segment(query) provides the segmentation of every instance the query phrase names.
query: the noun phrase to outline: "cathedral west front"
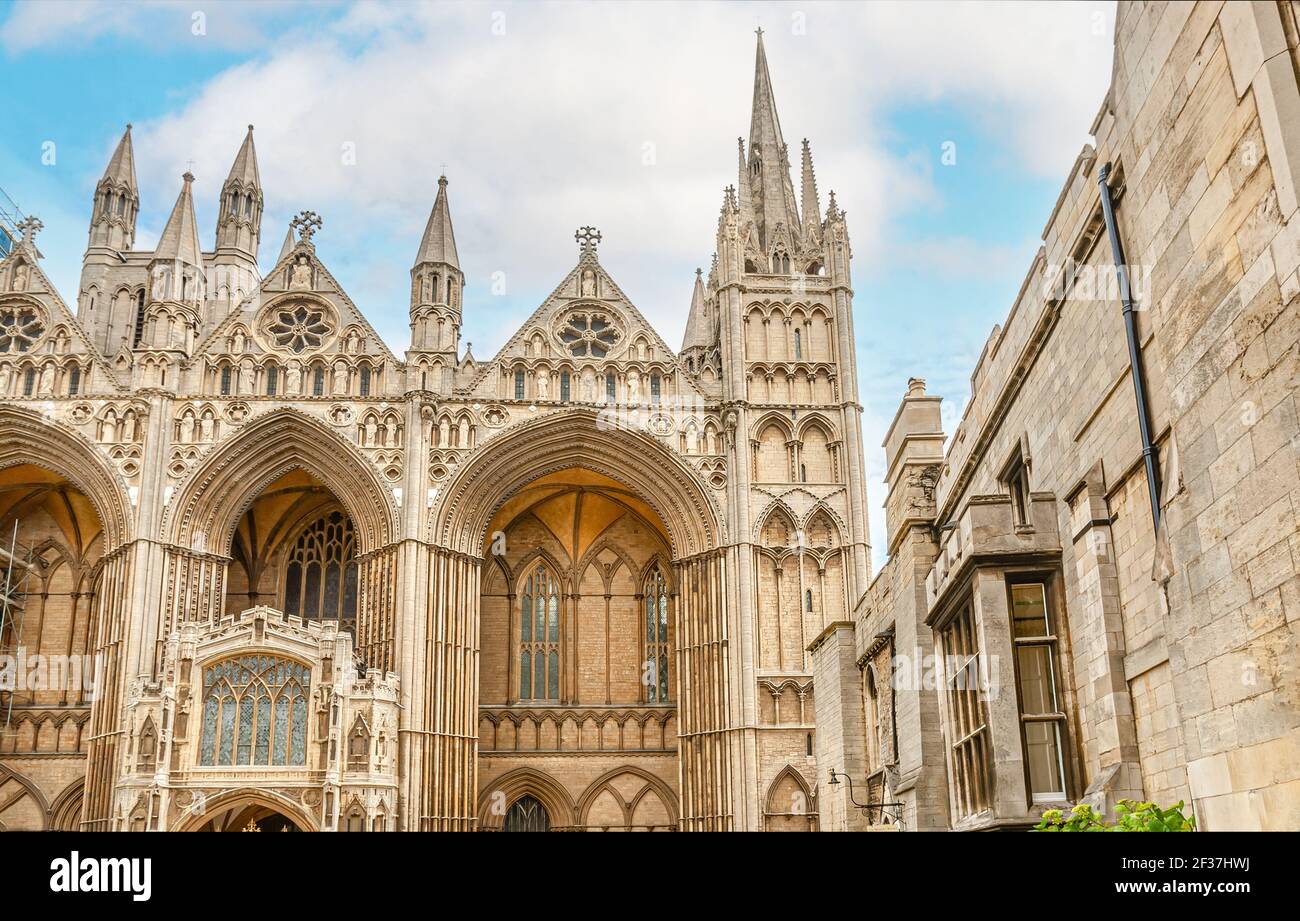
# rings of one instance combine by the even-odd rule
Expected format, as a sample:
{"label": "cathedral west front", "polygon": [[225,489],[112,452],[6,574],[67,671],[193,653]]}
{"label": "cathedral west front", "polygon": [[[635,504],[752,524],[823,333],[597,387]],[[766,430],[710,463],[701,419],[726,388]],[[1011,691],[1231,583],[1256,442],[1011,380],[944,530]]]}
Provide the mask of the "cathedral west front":
{"label": "cathedral west front", "polygon": [[[198,226],[187,172],[154,250],[135,248],[141,202],[129,125],[94,190],[79,289],[66,300],[42,270],[36,218],[0,265],[0,830],[269,831],[874,831],[1026,829],[1048,810],[1086,803],[1110,817],[1123,798],[1185,804],[1203,829],[1300,828],[1300,424],[1300,80],[1300,29],[1292,4],[1120,3],[1112,86],[1070,171],[1014,305],[989,334],[953,432],[924,380],[903,381],[884,443],[885,564],[873,573],[854,325],[868,310],[854,292],[847,215],[819,188],[809,141],[790,147],[781,129],[763,35],[758,35],[749,132],[716,216],[716,252],[695,275],[681,347],[670,346],[600,261],[619,241],[582,226],[554,289],[492,357],[477,358],[461,335],[464,286],[447,177],[441,177],[409,272],[410,347],[392,352],[328,269],[329,221],[307,210],[267,242],[254,130],[233,138],[214,236]],[[1142,269],[1139,287],[1106,288],[1125,252]]]}

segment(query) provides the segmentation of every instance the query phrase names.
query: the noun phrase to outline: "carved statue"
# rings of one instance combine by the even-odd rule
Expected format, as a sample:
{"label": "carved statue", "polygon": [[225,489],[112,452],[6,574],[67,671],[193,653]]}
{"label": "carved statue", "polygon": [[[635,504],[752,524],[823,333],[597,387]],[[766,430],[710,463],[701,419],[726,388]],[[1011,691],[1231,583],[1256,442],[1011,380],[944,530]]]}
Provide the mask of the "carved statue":
{"label": "carved statue", "polygon": [[549,376],[547,372],[543,370],[538,373],[537,380],[537,395],[539,400],[547,400],[549,397]]}
{"label": "carved statue", "polygon": [[212,441],[214,436],[214,429],[215,421],[211,410],[207,410],[203,414],[200,424],[201,440],[206,443]]}
{"label": "carved statue", "polygon": [[289,287],[293,289],[311,289],[311,266],[306,254],[300,254],[296,259],[292,269]]}
{"label": "carved statue", "polygon": [[373,416],[367,419],[364,428],[364,444],[367,446],[374,446],[376,441],[377,425]]}
{"label": "carved statue", "polygon": [[581,278],[580,295],[586,297],[593,297],[597,296],[597,286],[595,273],[590,269],[586,269],[583,273]]}
{"label": "carved statue", "polygon": [[347,365],[342,360],[335,363],[333,371],[333,392],[336,394],[345,394],[347,387]]}
{"label": "carved statue", "polygon": [[52,394],[54,390],[54,366],[50,364],[46,364],[42,369],[40,375],[38,389],[38,393],[43,394]]}

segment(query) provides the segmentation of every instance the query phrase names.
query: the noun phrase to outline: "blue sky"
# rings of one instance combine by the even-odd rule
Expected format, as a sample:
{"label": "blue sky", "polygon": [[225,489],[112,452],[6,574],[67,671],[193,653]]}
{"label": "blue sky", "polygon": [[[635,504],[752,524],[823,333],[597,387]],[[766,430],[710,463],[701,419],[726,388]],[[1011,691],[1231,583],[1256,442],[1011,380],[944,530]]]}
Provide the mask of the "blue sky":
{"label": "blue sky", "polygon": [[[198,219],[210,247],[217,192],[249,122],[254,124],[266,200],[262,267],[272,264],[291,215],[307,207],[324,215],[317,252],[396,352],[407,346],[407,274],[442,171],[446,172],[461,261],[467,276],[464,335],[480,359],[488,358],[574,264],[573,228],[592,223],[602,230],[601,261],[670,344],[679,343],[696,266],[709,266],[722,187],[735,181],[737,137],[748,134],[755,26],[762,24],[783,128],[791,150],[810,138],[823,210],[830,189],[848,213],[854,251],[855,315],[873,534],[879,560],[884,541],[881,438],[911,375],[945,398],[948,428],[961,416],[974,361],[1020,287],[1053,204],[1104,95],[1111,70],[1113,3],[512,4],[159,2],[110,5],[67,1],[0,4],[0,65],[8,92],[0,145],[0,188],[46,225],[39,239],[46,270],[70,302],[75,296],[92,190],[126,122],[132,122],[142,200],[139,246],[151,246],[193,161]],[[943,163],[945,144],[955,145],[956,164]],[[355,164],[343,164],[344,145],[355,151]]]}

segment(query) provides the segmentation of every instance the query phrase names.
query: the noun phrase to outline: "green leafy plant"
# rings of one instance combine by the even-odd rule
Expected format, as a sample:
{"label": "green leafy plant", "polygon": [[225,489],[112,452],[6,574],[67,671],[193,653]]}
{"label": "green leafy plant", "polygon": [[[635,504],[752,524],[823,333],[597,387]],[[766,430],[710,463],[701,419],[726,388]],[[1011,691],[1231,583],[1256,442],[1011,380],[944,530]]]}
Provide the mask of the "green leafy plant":
{"label": "green leafy plant", "polygon": [[1040,821],[1032,831],[1061,832],[1190,832],[1195,830],[1195,818],[1183,815],[1185,803],[1181,801],[1167,809],[1162,809],[1154,803],[1131,800],[1120,800],[1116,807],[1116,822],[1107,825],[1103,816],[1089,805],[1081,803],[1073,807],[1068,816],[1058,809],[1049,810],[1043,813]]}

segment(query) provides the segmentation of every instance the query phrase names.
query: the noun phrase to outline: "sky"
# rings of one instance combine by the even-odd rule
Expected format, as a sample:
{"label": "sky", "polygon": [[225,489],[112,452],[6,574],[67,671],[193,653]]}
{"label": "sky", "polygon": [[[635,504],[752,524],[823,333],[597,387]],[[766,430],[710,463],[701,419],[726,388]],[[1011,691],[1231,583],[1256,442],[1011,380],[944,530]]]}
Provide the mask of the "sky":
{"label": "sky", "polygon": [[190,169],[203,244],[212,247],[219,190],[248,125],[253,124],[266,202],[260,258],[264,271],[273,264],[291,216],[307,208],[322,215],[317,254],[398,354],[408,345],[409,272],[441,173],[445,173],[465,287],[463,335],[480,361],[491,357],[577,262],[576,227],[599,227],[601,263],[671,346],[681,341],[696,267],[710,266],[723,187],[736,181],[736,138],[748,135],[756,26],[763,30],[782,128],[797,165],[800,140],[810,139],[823,211],[831,189],[847,214],[853,252],[854,316],[875,563],[885,558],[883,437],[911,376],[927,378],[929,393],[942,396],[949,434],[965,408],[971,371],[993,325],[1008,313],[1040,242],[1040,234],[1107,91],[1112,64],[1114,2],[592,3],[257,2],[198,0],[122,3],[0,2],[0,78],[7,89],[0,142],[0,186],[25,213],[40,216],[43,267],[69,303],[75,300],[93,190],[126,123],[132,123],[141,201],[137,248],[152,248]]}

